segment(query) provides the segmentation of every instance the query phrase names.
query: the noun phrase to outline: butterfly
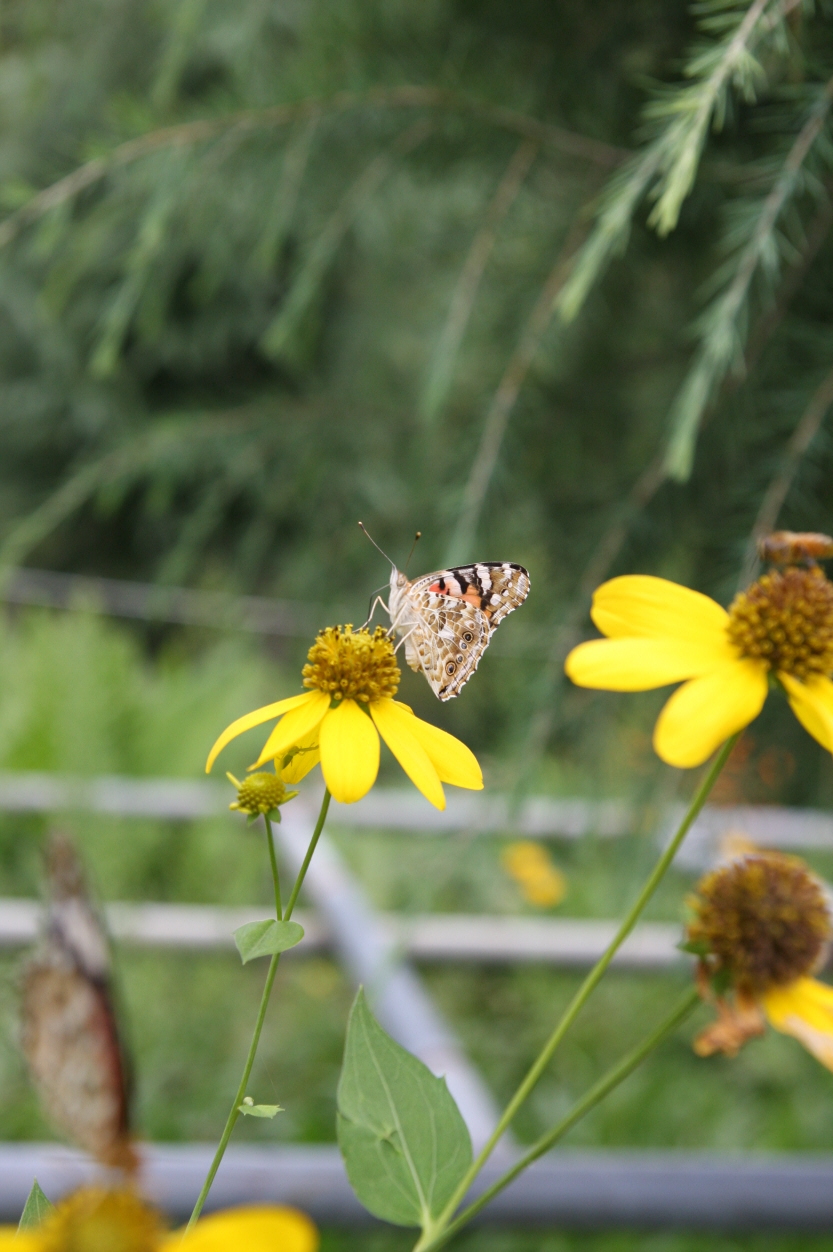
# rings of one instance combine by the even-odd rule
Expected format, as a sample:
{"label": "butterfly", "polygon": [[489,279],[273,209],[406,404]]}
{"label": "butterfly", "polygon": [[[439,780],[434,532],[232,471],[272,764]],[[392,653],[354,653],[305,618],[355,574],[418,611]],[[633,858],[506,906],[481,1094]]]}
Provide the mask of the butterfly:
{"label": "butterfly", "polygon": [[129,1079],[112,999],[110,954],[107,936],[88,895],[78,857],[68,839],[56,834],[50,842],[47,858],[48,901],[44,931],[38,947],[25,966],[22,978],[22,1044],[32,1080],[53,1123],[74,1143],[107,1165],[132,1170],[137,1162],[130,1138],[128,1119]]}
{"label": "butterfly", "polygon": [[388,610],[393,630],[404,640],[406,662],[414,670],[424,674],[434,692],[442,702],[455,697],[475,671],[493,633],[502,620],[523,603],[529,593],[530,581],[526,568],[514,563],[484,562],[430,573],[412,581],[392,564]]}

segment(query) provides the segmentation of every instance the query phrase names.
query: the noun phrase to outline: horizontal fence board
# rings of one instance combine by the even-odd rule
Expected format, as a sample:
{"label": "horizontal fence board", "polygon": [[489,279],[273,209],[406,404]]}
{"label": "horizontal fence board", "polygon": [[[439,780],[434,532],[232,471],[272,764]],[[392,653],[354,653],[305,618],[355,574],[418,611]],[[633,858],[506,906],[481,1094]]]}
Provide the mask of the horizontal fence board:
{"label": "horizontal fence board", "polygon": [[[694,1228],[718,1230],[833,1230],[833,1156],[796,1154],[737,1156],[675,1151],[568,1151],[561,1148],[536,1163],[489,1205],[479,1220],[489,1224],[585,1228]],[[365,1225],[372,1221],[352,1194],[337,1148],[331,1145],[262,1147],[236,1146],[229,1147],[206,1205],[208,1210],[247,1202],[297,1205],[322,1225]],[[87,1157],[54,1144],[0,1143],[0,1220],[17,1221],[34,1177],[52,1200],[99,1176]],[[212,1158],[214,1145],[170,1145],[142,1144],[141,1186],[146,1194],[176,1221],[187,1218]],[[488,1164],[479,1186],[486,1186],[498,1176],[498,1169]]]}
{"label": "horizontal fence board", "polygon": [[[377,920],[404,957],[429,961],[497,963],[539,961],[556,965],[583,967],[595,964],[613,938],[618,924],[612,921],[456,914],[403,915],[382,913]],[[112,903],[105,908],[108,927],[115,940],[137,947],[233,951],[233,931],[246,923],[266,917],[268,905],[240,908],[206,905]],[[626,968],[661,969],[690,961],[677,947],[682,934],[679,925],[642,922],[614,957],[614,964]],[[36,940],[42,908],[35,900],[0,898],[0,947],[18,947]],[[302,944],[285,955],[302,955],[333,946],[327,923],[313,913],[301,911],[295,915],[306,931]]]}

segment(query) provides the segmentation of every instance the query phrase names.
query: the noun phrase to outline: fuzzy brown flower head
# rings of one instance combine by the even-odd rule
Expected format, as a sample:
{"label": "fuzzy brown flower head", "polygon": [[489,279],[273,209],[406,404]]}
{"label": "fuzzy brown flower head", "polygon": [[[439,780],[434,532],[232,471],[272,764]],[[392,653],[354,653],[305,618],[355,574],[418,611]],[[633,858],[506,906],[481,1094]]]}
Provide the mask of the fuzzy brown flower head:
{"label": "fuzzy brown flower head", "polygon": [[755,997],[778,985],[788,985],[814,968],[831,934],[831,919],[820,883],[799,859],[765,853],[747,856],[703,877],[691,902],[695,914],[687,933],[689,943],[703,950],[708,971],[726,974],[738,993]]}
{"label": "fuzzy brown flower head", "polygon": [[253,815],[266,814],[279,807],[288,797],[284,783],[276,774],[266,771],[249,774],[242,783],[229,774],[230,779],[237,787],[237,801],[228,807]]}
{"label": "fuzzy brown flower head", "polygon": [[157,1214],[129,1191],[108,1191],[101,1188],[90,1187],[78,1191],[59,1204],[37,1230],[43,1252],[156,1252],[164,1232]]}
{"label": "fuzzy brown flower head", "polygon": [[736,597],[730,608],[729,637],[745,657],[763,660],[774,670],[786,672],[803,681],[813,674],[833,675],[833,585],[818,566],[803,569],[795,566],[769,572]]}
{"label": "fuzzy brown flower head", "polygon": [[396,661],[393,643],[388,633],[380,626],[372,633],[365,628],[354,632],[351,625],[328,627],[320,632],[308,654],[308,661],[302,672],[304,685],[328,693],[335,699],[349,698],[365,703],[395,696],[398,689],[401,673]]}

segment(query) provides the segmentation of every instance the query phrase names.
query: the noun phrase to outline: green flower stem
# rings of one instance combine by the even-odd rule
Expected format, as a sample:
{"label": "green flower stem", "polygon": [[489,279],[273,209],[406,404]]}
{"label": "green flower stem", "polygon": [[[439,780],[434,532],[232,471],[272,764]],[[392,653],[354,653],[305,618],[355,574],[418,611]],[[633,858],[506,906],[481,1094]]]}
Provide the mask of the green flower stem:
{"label": "green flower stem", "polygon": [[268,815],[264,813],[264,819],[266,827],[270,860],[273,881],[275,900],[276,920],[283,921],[279,873],[276,855],[272,825]]}
{"label": "green flower stem", "polygon": [[[212,1163],[193,1210],[186,1230],[190,1230],[199,1218],[238,1118],[240,1105],[244,1099],[257,1051],[273,984],[281,955],[277,952],[271,958],[261,999],[252,1039],[240,1082]],[[294,884],[283,919],[280,912],[280,892],[271,826],[266,818],[269,839],[270,857],[272,861],[278,920],[290,919],[302,887],[305,876],[325,823],[331,798],[329,791],[325,789],[324,795],[315,828],[304,859]]]}
{"label": "green flower stem", "polygon": [[537,1083],[579,1012],[602,978],[616,953],[633,929],[672,862],[685,836],[703,807],[739,736],[735,734],[723,745],[695,795],[674,836],[662,854],[608,948],[584,980],[540,1053],[511,1099],[489,1139],[464,1176],[436,1223],[433,1233],[435,1237],[444,1230],[499,1140]]}
{"label": "green flower stem", "polygon": [[685,994],[667,1018],[647,1037],[615,1065],[579,1099],[565,1117],[543,1136],[503,1175],[488,1188],[453,1221],[442,1233],[417,1244],[415,1252],[436,1252],[493,1198],[516,1178],[520,1173],[557,1143],[569,1130],[599,1103],[640,1065],[692,1011],[701,999],[697,989],[692,987]]}

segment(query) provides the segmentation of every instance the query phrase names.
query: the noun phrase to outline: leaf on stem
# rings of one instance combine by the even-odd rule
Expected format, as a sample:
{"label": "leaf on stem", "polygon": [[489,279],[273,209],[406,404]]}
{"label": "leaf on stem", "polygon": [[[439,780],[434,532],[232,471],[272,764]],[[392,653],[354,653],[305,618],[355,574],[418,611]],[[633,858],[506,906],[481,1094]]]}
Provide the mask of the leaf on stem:
{"label": "leaf on stem", "polygon": [[282,1107],[277,1105],[259,1104],[254,1104],[252,1098],[247,1096],[238,1107],[238,1111],[243,1114],[260,1118],[271,1119],[275,1117],[278,1112],[284,1111]]}
{"label": "leaf on stem", "polygon": [[244,964],[257,957],[274,955],[289,949],[298,944],[304,936],[303,926],[295,922],[270,919],[246,924],[234,931],[234,939],[242,960]]}
{"label": "leaf on stem", "polygon": [[53,1205],[44,1192],[35,1178],[28,1196],[20,1219],[18,1229],[22,1231],[33,1229],[40,1225],[53,1209]]}
{"label": "leaf on stem", "polygon": [[436,1078],[426,1066],[389,1037],[375,1021],[360,988],[349,1018],[342,1072],[338,1089],[338,1139],[351,1185],[359,1199],[372,1214],[396,1225],[429,1227],[443,1209],[472,1160],[469,1132],[443,1078]]}

